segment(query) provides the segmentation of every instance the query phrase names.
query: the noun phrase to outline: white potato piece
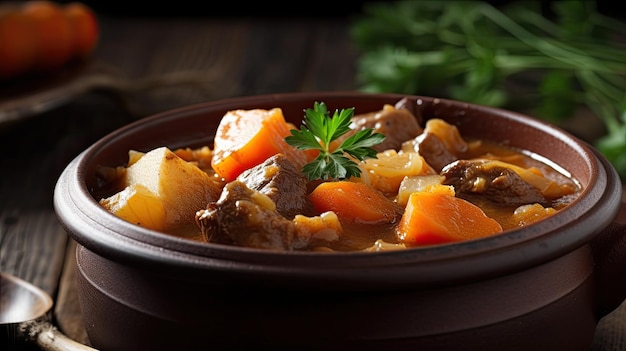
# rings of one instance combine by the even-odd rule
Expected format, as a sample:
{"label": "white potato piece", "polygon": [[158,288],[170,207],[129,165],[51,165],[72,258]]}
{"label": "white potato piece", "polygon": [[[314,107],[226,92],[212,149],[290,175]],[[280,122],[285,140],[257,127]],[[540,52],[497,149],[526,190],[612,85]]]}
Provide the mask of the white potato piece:
{"label": "white potato piece", "polygon": [[130,166],[136,162],[142,157],[146,154],[144,153],[139,151],[133,150],[129,150],[128,155],[129,155],[128,162],[128,166]]}
{"label": "white potato piece", "polygon": [[166,147],[159,147],[148,152],[127,168],[124,186],[142,185],[157,197],[161,202],[165,210],[165,226],[194,222],[196,211],[205,208],[208,203],[217,199],[221,190],[216,188],[215,183],[211,181],[210,176],[195,165],[182,159]]}
{"label": "white potato piece", "polygon": [[161,230],[165,229],[166,223],[166,211],[160,199],[143,185],[139,184],[135,184],[127,187],[123,190],[107,198],[100,200],[100,204],[109,211],[121,218],[129,222],[154,230]]}

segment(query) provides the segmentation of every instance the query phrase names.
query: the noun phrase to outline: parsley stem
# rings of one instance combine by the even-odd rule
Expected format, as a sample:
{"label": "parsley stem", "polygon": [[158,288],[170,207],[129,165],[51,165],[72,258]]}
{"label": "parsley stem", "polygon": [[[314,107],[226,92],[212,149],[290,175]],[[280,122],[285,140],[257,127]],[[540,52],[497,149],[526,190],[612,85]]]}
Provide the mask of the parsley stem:
{"label": "parsley stem", "polygon": [[581,50],[574,48],[559,41],[542,38],[534,35],[530,32],[490,5],[485,4],[479,8],[483,14],[492,21],[496,23],[506,30],[519,40],[524,43],[549,57],[573,67],[587,67],[590,65],[595,66],[596,69],[608,72],[611,72],[611,70],[598,65],[592,60],[587,59],[587,53]]}

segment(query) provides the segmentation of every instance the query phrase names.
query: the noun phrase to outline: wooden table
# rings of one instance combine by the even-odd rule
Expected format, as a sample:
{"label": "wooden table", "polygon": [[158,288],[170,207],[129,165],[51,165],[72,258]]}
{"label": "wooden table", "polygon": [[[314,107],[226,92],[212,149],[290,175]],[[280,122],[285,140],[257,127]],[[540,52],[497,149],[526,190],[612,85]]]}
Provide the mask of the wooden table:
{"label": "wooden table", "polygon": [[[100,20],[102,35],[94,59],[72,84],[70,100],[57,101],[59,106],[43,106],[43,112],[37,112],[31,104],[27,115],[0,125],[0,145],[3,155],[0,170],[0,270],[16,275],[42,288],[55,297],[55,322],[65,334],[83,343],[89,343],[80,317],[74,282],[74,244],[57,222],[52,205],[53,188],[60,172],[79,152],[110,131],[149,114],[189,104],[228,97],[280,92],[335,90],[355,90],[356,51],[351,45],[347,22],[336,17],[323,20],[299,18],[290,20],[202,17],[169,19],[101,16]],[[600,322],[592,350],[626,350],[626,303]]]}

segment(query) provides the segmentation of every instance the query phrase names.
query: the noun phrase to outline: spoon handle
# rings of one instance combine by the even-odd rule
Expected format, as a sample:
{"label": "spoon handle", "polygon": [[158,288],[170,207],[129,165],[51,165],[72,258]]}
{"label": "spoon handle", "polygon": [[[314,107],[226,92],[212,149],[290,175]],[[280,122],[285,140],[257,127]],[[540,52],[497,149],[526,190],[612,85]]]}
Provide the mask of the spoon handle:
{"label": "spoon handle", "polygon": [[35,340],[39,347],[46,351],[80,351],[97,350],[83,344],[76,342],[65,335],[50,323],[45,321],[37,324]]}

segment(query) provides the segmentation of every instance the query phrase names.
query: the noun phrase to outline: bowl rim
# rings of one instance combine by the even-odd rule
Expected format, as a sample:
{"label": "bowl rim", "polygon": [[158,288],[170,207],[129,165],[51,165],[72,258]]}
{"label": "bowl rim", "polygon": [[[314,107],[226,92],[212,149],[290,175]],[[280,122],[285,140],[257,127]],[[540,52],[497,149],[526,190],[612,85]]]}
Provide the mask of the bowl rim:
{"label": "bowl rim", "polygon": [[[355,281],[368,281],[370,275],[393,269],[397,273],[387,276],[386,281],[399,283],[410,280],[404,274],[420,277],[423,281],[434,282],[490,275],[520,270],[561,256],[585,244],[611,222],[618,210],[621,198],[621,185],[614,169],[596,150],[567,132],[548,123],[520,113],[458,101],[417,95],[371,93],[348,91],[302,92],[244,96],[206,102],[166,111],[137,120],[106,135],[78,155],[61,174],[54,191],[55,212],[65,229],[80,245],[111,259],[142,264],[157,264],[170,267],[184,266],[193,271],[209,270],[223,274],[237,272],[242,274],[281,275],[302,279],[315,276],[332,276],[344,280],[348,271]],[[542,222],[542,226],[533,225],[519,229],[509,230],[494,236],[456,243],[383,252],[334,252],[330,253],[301,251],[281,252],[196,242],[147,229],[129,223],[104,210],[91,195],[85,180],[87,167],[96,154],[118,139],[147,123],[158,123],[214,109],[226,109],[239,105],[253,105],[258,102],[279,104],[288,101],[334,98],[378,98],[398,101],[403,97],[497,114],[546,131],[565,141],[588,161],[591,172],[587,188],[567,207],[569,211],[561,211]],[[472,272],[453,272],[464,265],[471,265]],[[491,267],[493,258],[499,262],[500,268]]]}

